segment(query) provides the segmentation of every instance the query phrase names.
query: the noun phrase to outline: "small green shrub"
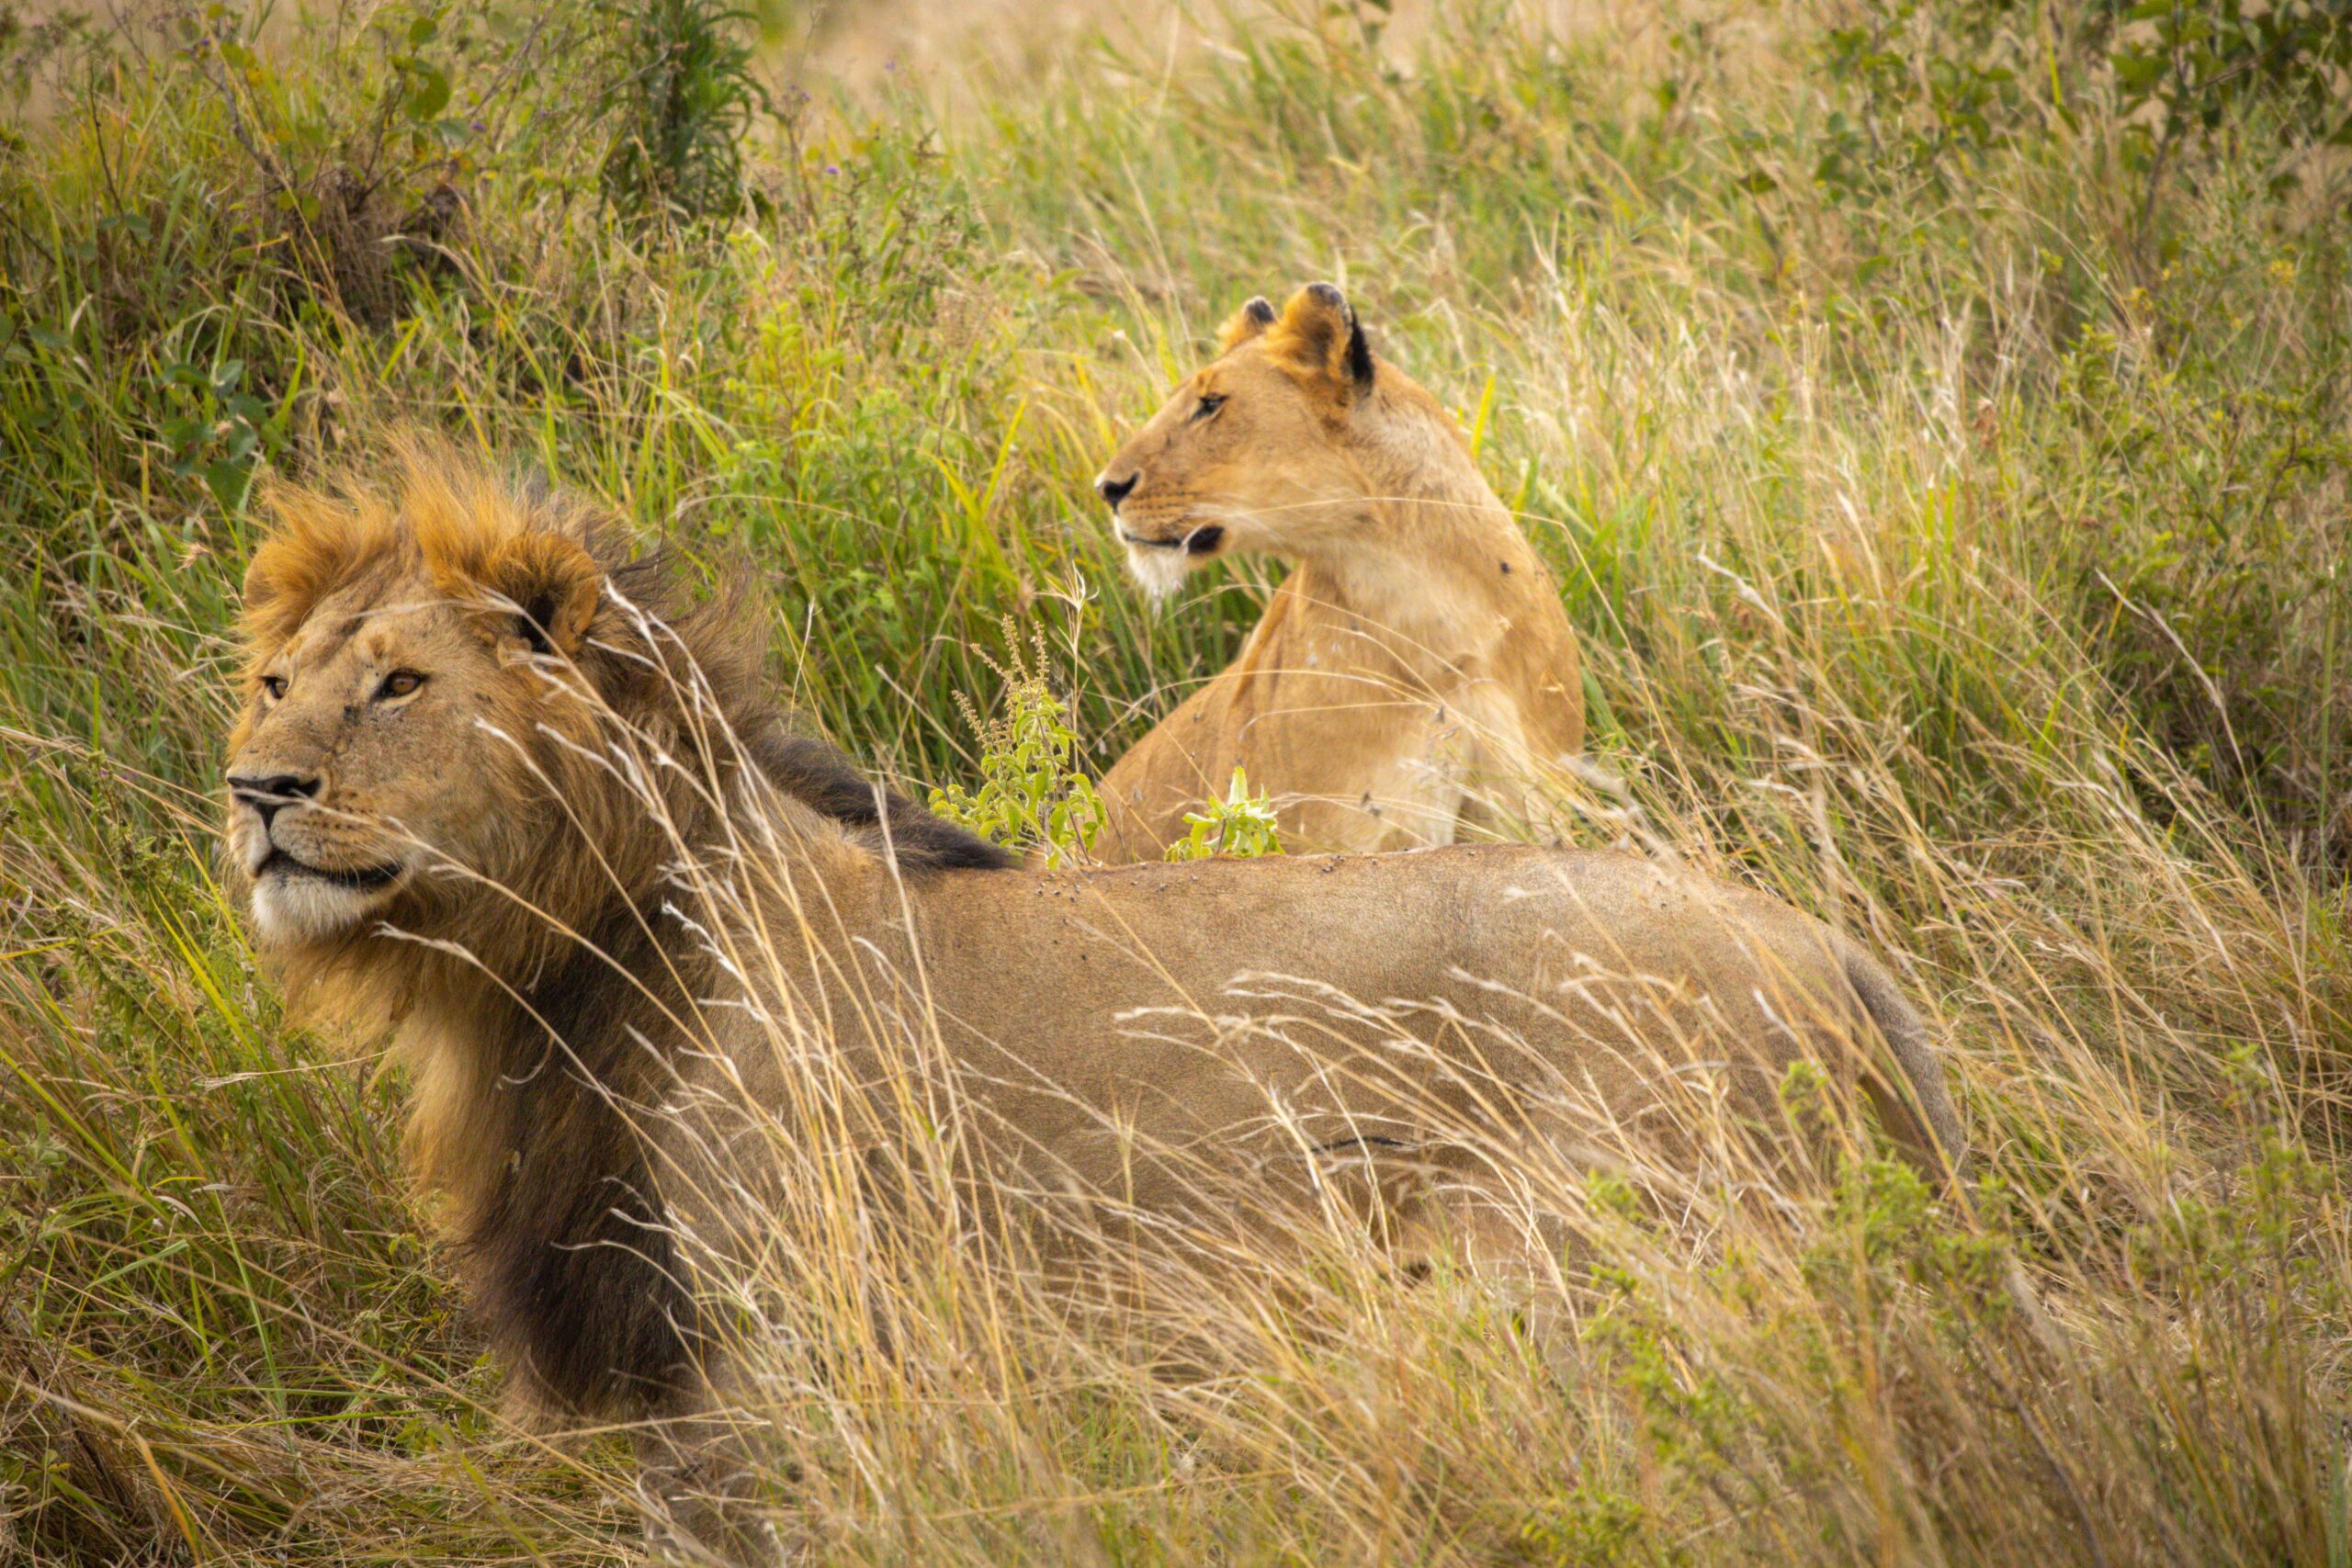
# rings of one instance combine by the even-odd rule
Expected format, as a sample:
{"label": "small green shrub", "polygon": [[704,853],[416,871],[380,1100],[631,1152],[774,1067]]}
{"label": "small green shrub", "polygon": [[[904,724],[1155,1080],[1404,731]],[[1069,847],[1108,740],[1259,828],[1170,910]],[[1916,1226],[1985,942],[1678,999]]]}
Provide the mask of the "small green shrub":
{"label": "small green shrub", "polygon": [[1188,813],[1189,834],[1170,846],[1165,858],[1170,862],[1196,861],[1221,855],[1236,858],[1250,858],[1283,853],[1277,833],[1275,812],[1267,795],[1250,793],[1245,770],[1237,764],[1225,799],[1207,801],[1204,813]]}
{"label": "small green shrub", "polygon": [[1886,195],[1907,183],[1964,196],[1960,172],[2010,138],[2076,114],[2086,94],[2111,94],[2126,164],[2139,182],[2137,229],[2145,232],[2160,189],[2187,155],[2221,143],[2250,107],[2282,154],[2270,166],[2274,196],[2290,190],[2311,149],[2352,143],[2352,104],[2342,85],[2352,61],[2352,16],[2339,0],[2099,0],[2038,17],[2026,0],[1963,0],[1936,5],[1903,0],[1860,10],[1849,25],[1826,27],[1819,37],[1816,56],[1843,99],[1824,122],[1815,178],[1849,198]]}
{"label": "small green shrub", "polygon": [[930,792],[933,810],[1008,847],[1042,852],[1048,866],[1062,867],[1084,860],[1102,824],[1102,808],[1091,781],[1076,762],[1078,742],[1068,707],[1048,679],[1049,665],[1042,636],[1033,641],[1036,666],[1029,667],[1009,624],[1006,628],[1007,663],[987,660],[1006,682],[1004,712],[984,722],[967,697],[958,691],[956,700],[979,740],[981,784],[976,793],[954,784]]}
{"label": "small green shrub", "polygon": [[[1880,197],[1908,185],[1947,192],[1958,189],[1988,149],[2017,128],[2025,103],[2012,35],[2001,24],[2008,19],[2007,0],[1978,0],[1938,12],[1913,0],[1871,10],[1852,26],[1826,28],[1815,49],[1827,80],[1846,85],[1846,102],[1826,116],[1813,172],[1815,181],[1849,200]],[[1945,48],[1922,48],[1930,37]]]}
{"label": "small green shrub", "polygon": [[615,79],[606,105],[619,118],[601,174],[604,196],[617,209],[637,216],[668,215],[687,219],[733,217],[746,206],[740,147],[764,96],[751,71],[752,51],[741,35],[742,14],[709,0],[651,0],[645,4],[610,6],[611,20],[627,30],[629,68]]}

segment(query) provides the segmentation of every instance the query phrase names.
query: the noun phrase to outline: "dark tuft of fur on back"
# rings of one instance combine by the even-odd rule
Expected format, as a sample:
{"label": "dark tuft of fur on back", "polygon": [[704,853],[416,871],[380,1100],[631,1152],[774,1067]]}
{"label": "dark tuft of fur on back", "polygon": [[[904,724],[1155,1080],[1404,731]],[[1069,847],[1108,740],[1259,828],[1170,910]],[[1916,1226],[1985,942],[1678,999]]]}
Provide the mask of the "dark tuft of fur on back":
{"label": "dark tuft of fur on back", "polygon": [[[768,702],[763,644],[744,572],[730,573],[709,599],[697,604],[684,592],[684,578],[666,547],[626,558],[624,532],[571,506],[558,491],[534,487],[529,499],[551,526],[571,527],[584,538],[617,596],[686,649],[747,754],[779,791],[846,827],[868,847],[889,857],[902,873],[1009,869],[1020,864],[1017,857],[863,775],[845,754],[827,740],[793,731],[791,716]],[[666,678],[641,666],[637,679],[649,682]],[[608,672],[599,683],[629,678],[618,670]]]}
{"label": "dark tuft of fur on back", "polygon": [[763,735],[749,748],[759,766],[778,789],[858,832],[878,850],[886,850],[903,871],[1009,869],[1020,863],[1010,852],[929,812],[892,789],[867,780],[839,750],[822,739],[777,730]]}

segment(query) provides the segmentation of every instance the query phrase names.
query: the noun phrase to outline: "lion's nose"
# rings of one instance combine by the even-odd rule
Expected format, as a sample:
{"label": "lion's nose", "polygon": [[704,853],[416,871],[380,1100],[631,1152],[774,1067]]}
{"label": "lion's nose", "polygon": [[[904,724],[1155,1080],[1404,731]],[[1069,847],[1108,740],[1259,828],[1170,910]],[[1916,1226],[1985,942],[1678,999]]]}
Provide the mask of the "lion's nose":
{"label": "lion's nose", "polygon": [[277,811],[298,800],[314,798],[320,784],[318,776],[281,773],[274,775],[229,775],[227,782],[234,797],[254,808],[266,832]]}
{"label": "lion's nose", "polygon": [[1139,476],[1132,474],[1124,479],[1114,479],[1106,472],[1097,482],[1098,491],[1114,511],[1125,499],[1134,491]]}

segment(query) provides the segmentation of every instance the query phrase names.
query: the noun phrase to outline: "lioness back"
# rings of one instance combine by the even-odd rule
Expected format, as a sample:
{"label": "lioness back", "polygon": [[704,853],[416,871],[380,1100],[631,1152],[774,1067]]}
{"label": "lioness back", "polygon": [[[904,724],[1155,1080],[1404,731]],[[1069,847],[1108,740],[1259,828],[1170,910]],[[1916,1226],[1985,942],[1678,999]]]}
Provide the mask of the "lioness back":
{"label": "lioness back", "polygon": [[1551,577],[1479,470],[1458,427],[1435,399],[1372,351],[1340,291],[1318,284],[1299,291],[1281,312],[1255,299],[1227,323],[1219,357],[1197,371],[1114,457],[1098,482],[1136,577],[1163,597],[1193,568],[1222,556],[1264,552],[1296,563],[1234,663],[1184,701],[1103,777],[1108,822],[1095,851],[1107,863],[1159,859],[1204,799],[1225,795],[1237,766],[1275,799],[1285,843],[1294,850],[1374,851],[1451,842],[1469,814],[1524,817],[1528,786],[1582,746],[1583,704],[1577,648]]}

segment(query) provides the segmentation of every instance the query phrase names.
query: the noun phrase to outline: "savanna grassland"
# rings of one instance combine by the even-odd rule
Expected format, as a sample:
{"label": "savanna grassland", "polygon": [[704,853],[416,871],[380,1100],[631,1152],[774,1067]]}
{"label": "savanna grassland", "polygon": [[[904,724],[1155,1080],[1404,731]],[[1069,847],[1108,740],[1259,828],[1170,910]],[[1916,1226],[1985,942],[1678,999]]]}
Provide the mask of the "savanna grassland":
{"label": "savanna grassland", "polygon": [[[0,350],[0,1562],[625,1563],[639,1553],[624,1446],[511,1422],[398,1156],[399,1083],[373,1050],[288,1021],[218,883],[211,844],[254,479],[312,472],[419,425],[593,495],[707,572],[748,564],[771,603],[777,693],[869,766],[911,786],[974,785],[1010,655],[1043,662],[1093,773],[1234,651],[1280,569],[1212,572],[1159,615],[1130,589],[1089,481],[1243,297],[1338,278],[1389,354],[1462,413],[1487,474],[1552,563],[1587,652],[1594,769],[1564,809],[1575,838],[1674,854],[1770,889],[1867,939],[1933,1019],[1974,1136],[1972,1202],[1941,1202],[1871,1150],[1760,1204],[1730,1168],[1665,1203],[1562,1169],[1530,1190],[1582,1238],[1563,1341],[1538,1349],[1507,1306],[1457,1280],[1406,1290],[1346,1258],[1195,1307],[1216,1328],[1190,1378],[1162,1377],[956,1250],[804,1257],[840,1287],[793,1311],[772,1412],[775,1475],[808,1562],[2352,1564],[2352,322],[2339,32],[2312,12],[1961,1],[1289,6],[1089,17],[1035,0],[978,7],[963,27],[884,6],[701,28],[695,5],[379,3],[317,16],[156,6],[120,27],[23,13],[1,35]],[[2018,1259],[2064,1332],[2047,1345],[1993,1281]],[[865,1326],[858,1269],[899,1301],[888,1348]]]}

